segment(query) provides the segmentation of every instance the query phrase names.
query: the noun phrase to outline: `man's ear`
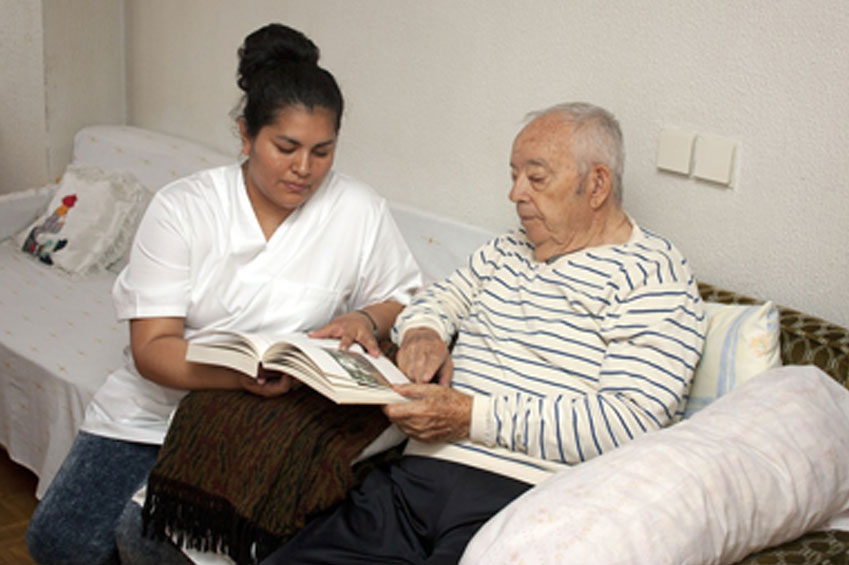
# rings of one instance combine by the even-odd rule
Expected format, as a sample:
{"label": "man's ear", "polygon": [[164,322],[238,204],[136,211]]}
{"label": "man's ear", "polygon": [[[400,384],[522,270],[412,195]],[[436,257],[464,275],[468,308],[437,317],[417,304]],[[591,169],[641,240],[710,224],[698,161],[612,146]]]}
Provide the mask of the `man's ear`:
{"label": "man's ear", "polygon": [[588,176],[588,183],[586,189],[589,195],[589,203],[592,209],[600,209],[610,197],[612,190],[612,175],[610,170],[603,164],[595,164],[592,167]]}

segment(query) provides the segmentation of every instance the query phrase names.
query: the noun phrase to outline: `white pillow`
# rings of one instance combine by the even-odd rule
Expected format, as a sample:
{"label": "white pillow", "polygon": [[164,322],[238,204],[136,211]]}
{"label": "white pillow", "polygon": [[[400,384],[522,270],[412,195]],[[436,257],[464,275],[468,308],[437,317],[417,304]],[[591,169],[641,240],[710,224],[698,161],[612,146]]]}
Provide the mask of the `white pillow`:
{"label": "white pillow", "polygon": [[733,305],[705,302],[705,311],[708,318],[708,325],[702,357],[695,371],[684,416],[688,418],[721,396],[755,376],[781,364],[779,313],[773,302],[769,301],[761,305]]}
{"label": "white pillow", "polygon": [[106,171],[92,166],[70,165],[66,170],[56,191],[45,212],[28,227],[16,236],[16,242],[23,251],[32,255],[49,265],[54,265],[71,275],[87,275],[100,272],[123,257],[131,242],[140,218],[152,194],[128,172]]}
{"label": "white pillow", "polygon": [[461,564],[535,563],[628,564],[687,564],[732,563],[760,549],[792,540],[849,508],[849,391],[814,366],[785,366],[759,375],[684,422],[640,437],[611,452],[561,472],[534,487],[493,517],[471,540]]}

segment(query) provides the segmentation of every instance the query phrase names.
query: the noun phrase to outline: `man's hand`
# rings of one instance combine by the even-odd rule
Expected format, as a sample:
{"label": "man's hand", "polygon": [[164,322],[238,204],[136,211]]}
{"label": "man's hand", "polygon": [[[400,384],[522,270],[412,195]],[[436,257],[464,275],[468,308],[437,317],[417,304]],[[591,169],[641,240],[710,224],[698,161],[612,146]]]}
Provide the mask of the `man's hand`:
{"label": "man's hand", "polygon": [[453,364],[450,358],[448,349],[436,331],[430,328],[414,328],[405,332],[402,343],[397,354],[397,365],[410,380],[417,383],[428,383],[438,374],[438,383],[446,387],[450,382],[453,371]]}
{"label": "man's hand", "polygon": [[394,387],[397,392],[411,400],[411,401],[386,405],[383,410],[388,419],[398,425],[405,434],[418,440],[426,442],[447,442],[469,437],[473,397],[448,387],[431,384],[409,384]]}

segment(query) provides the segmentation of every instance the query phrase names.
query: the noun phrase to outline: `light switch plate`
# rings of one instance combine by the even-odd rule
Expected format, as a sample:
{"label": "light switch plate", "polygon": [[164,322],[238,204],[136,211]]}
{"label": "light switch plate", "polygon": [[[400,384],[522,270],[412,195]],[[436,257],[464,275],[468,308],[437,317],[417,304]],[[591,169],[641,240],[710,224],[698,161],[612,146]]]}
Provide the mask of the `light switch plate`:
{"label": "light switch plate", "polygon": [[728,186],[732,184],[733,179],[734,163],[737,147],[737,143],[733,140],[717,136],[700,134],[696,137],[694,155],[693,177]]}
{"label": "light switch plate", "polygon": [[660,169],[678,173],[689,176],[691,164],[692,149],[694,133],[677,128],[667,127],[661,131],[658,145],[657,166]]}

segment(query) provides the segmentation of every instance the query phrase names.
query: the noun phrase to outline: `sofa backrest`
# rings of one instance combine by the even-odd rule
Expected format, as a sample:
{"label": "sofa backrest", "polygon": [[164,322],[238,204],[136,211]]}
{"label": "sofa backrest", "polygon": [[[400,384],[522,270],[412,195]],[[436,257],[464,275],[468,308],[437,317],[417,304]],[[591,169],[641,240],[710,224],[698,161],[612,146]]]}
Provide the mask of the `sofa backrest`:
{"label": "sofa backrest", "polygon": [[[96,125],[83,128],[75,135],[73,163],[96,166],[109,170],[117,169],[131,172],[143,184],[152,190],[157,190],[172,181],[202,169],[234,162],[238,155],[228,156],[201,144],[158,132],[130,126]],[[493,236],[491,232],[399,204],[389,203],[392,213],[415,258],[423,270],[426,281],[442,279],[463,263],[471,252]]]}
{"label": "sofa backrest", "polygon": [[451,219],[399,204],[391,204],[390,208],[401,232],[422,270],[426,283],[442,279],[449,275],[460,265],[466,264],[469,255],[496,234],[480,228],[461,223]]}
{"label": "sofa backrest", "polygon": [[79,130],[74,139],[73,163],[97,166],[107,170],[115,169],[129,171],[143,184],[152,190],[157,190],[172,181],[199,170],[235,162],[238,155],[228,156],[198,143],[153,131],[130,126],[94,125]]}

